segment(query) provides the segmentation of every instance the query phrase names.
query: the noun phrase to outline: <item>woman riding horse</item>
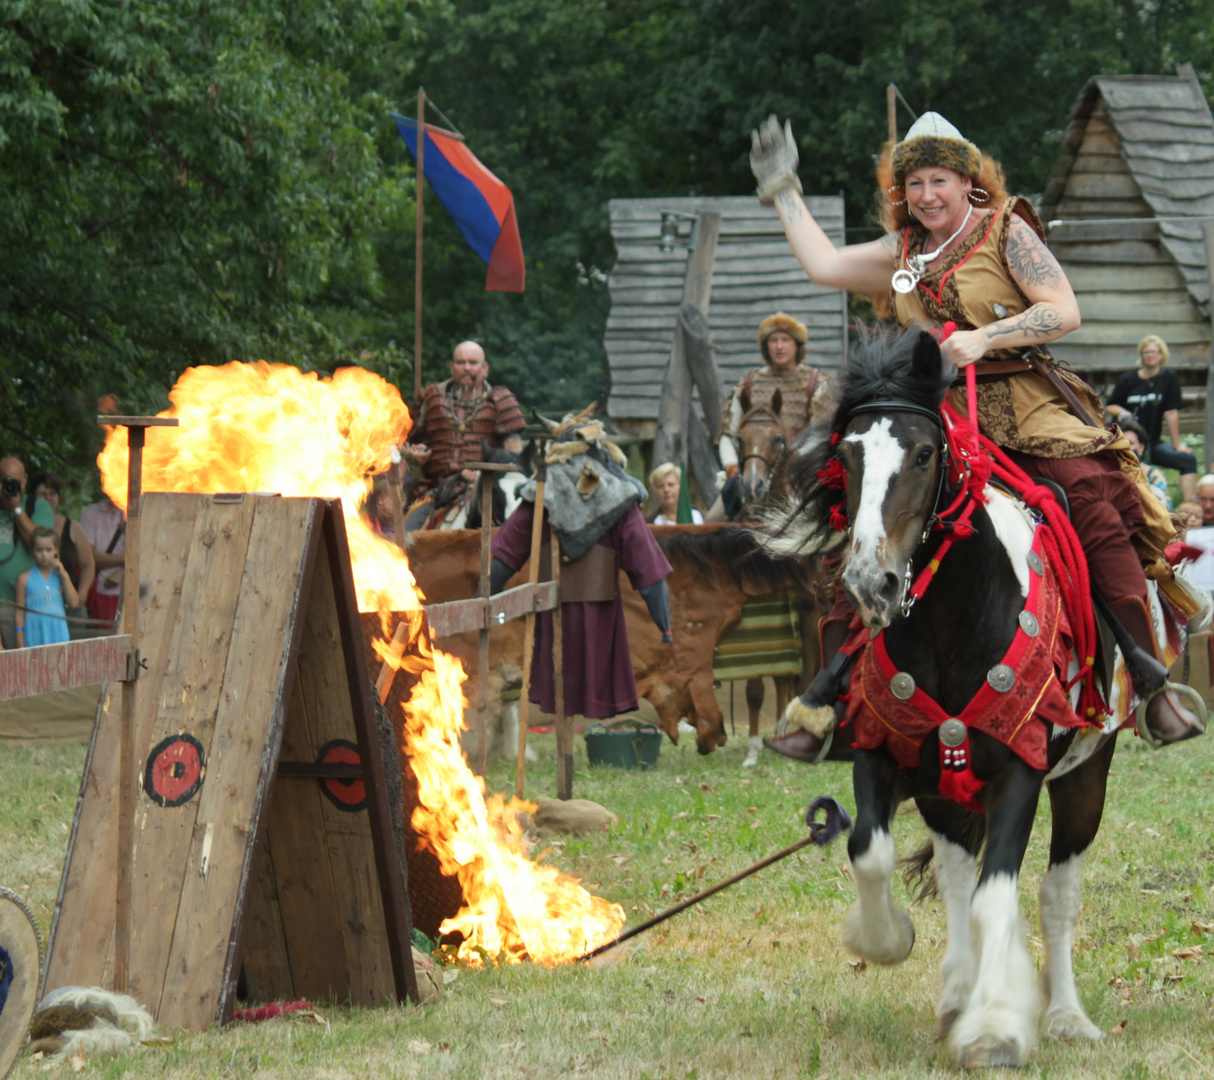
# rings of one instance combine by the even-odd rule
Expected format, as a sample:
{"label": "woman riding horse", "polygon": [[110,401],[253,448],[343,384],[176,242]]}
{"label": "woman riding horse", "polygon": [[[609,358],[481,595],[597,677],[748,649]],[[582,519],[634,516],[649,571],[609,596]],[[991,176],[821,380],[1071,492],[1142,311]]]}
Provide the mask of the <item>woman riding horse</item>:
{"label": "woman riding horse", "polygon": [[[793,441],[807,425],[823,422],[834,412],[835,402],[830,380],[814,367],[804,363],[808,338],[807,327],[796,318],[783,312],[778,312],[761,321],[758,337],[763,364],[746,373],[735,386],[725,404],[718,439],[718,456],[728,479],[722,491],[720,508],[729,520],[738,520],[746,500],[742,497],[740,474],[745,472],[746,461],[739,462],[737,441],[743,416],[753,408],[771,409],[774,395],[779,392],[781,405],[777,410],[788,427]],[[716,506],[709,513],[709,520],[722,520]],[[767,462],[769,479],[775,463]]]}
{"label": "woman riding horse", "polygon": [[[939,114],[929,112],[916,121],[902,141],[885,146],[877,167],[886,235],[875,241],[837,249],[807,211],[796,170],[799,158],[790,127],[770,116],[752,136],[751,160],[761,202],[775,204],[793,251],[810,278],[818,283],[871,294],[877,310],[891,312],[902,327],[938,328],[951,321],[958,327],[942,344],[943,357],[959,369],[978,363],[978,427],[1030,475],[1052,481],[1065,491],[1075,529],[1089,559],[1092,586],[1138,646],[1127,658],[1136,694],[1146,700],[1146,726],[1155,745],[1170,744],[1204,732],[1204,718],[1192,714],[1166,684],[1166,669],[1158,657],[1148,604],[1147,575],[1167,589],[1173,577],[1162,555],[1174,532],[1168,515],[1143,484],[1138,463],[1121,433],[1102,428],[1100,401],[1083,381],[1058,367],[1043,346],[1079,327],[1079,307],[1064,273],[1044,243],[1041,224],[1025,199],[1007,197],[1001,168]],[[841,666],[829,664],[789,712],[800,728],[767,741],[770,747],[799,760],[818,761],[832,730]],[[824,664],[845,640],[852,611],[840,596],[823,629]],[[966,413],[965,389],[954,386],[949,401],[960,414]]]}

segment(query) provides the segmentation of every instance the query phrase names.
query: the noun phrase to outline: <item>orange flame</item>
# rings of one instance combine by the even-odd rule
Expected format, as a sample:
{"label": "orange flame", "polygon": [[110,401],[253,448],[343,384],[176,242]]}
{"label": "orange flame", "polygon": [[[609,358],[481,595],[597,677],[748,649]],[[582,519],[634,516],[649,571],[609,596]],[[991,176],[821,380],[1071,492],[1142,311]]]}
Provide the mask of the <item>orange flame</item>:
{"label": "orange flame", "polygon": [[[486,799],[483,781],[472,773],[458,745],[466,700],[462,687],[466,675],[459,661],[431,645],[420,611],[422,600],[402,549],[372,532],[357,511],[372,486],[368,475],[388,470],[392,448],[406,437],[412,422],[397,389],[365,369],[344,368],[327,380],[286,365],[230,363],[222,367],[190,368],[170,392],[171,409],[163,415],[179,419],[179,428],[148,428],[143,460],[143,490],[175,492],[272,491],[285,495],[341,498],[360,610],[383,612],[413,612],[405,656],[386,642],[376,643],[382,658],[420,674],[405,708],[406,743],[420,795],[411,824],[436,854],[443,872],[460,879],[466,905],[440,929],[464,935],[459,958],[478,965],[483,955],[551,964],[569,961],[616,936],[623,923],[623,908],[589,894],[576,879],[527,858],[517,813],[535,810],[534,804],[493,795]],[[98,461],[104,489],[117,505],[126,507],[127,446],[124,431],[111,429]]]}

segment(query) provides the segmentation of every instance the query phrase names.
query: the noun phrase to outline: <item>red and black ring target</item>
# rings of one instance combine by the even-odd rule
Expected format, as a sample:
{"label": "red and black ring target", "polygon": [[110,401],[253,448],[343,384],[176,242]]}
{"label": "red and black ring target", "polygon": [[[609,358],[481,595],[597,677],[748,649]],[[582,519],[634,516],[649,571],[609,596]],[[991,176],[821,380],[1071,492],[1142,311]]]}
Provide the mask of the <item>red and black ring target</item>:
{"label": "red and black ring target", "polygon": [[[325,796],[339,809],[347,812],[358,812],[364,810],[368,804],[365,780],[360,779],[325,778],[320,783]],[[356,743],[343,739],[335,739],[323,744],[317,755],[317,764],[331,764],[362,765],[361,756]]]}
{"label": "red and black ring target", "polygon": [[200,742],[193,735],[181,734],[167,737],[154,747],[147,761],[144,779],[144,790],[152,800],[162,807],[178,807],[189,801],[199,791],[205,775],[205,752]]}

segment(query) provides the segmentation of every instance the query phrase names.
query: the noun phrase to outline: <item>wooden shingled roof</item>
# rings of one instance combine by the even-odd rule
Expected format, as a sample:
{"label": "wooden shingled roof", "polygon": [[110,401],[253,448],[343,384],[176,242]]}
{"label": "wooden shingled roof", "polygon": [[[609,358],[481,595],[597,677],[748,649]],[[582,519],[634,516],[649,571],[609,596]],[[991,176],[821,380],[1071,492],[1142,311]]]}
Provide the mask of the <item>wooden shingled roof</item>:
{"label": "wooden shingled roof", "polygon": [[1211,288],[1201,219],[1214,219],[1214,121],[1200,85],[1187,64],[1179,76],[1102,76],[1091,79],[1076,100],[1061,146],[1061,155],[1042,199],[1042,215],[1049,227],[1049,243],[1065,269],[1079,299],[1084,326],[1052,347],[1055,354],[1078,367],[1112,369],[1136,365],[1135,343],[1146,333],[1158,333],[1170,342],[1174,364],[1197,368],[1208,363]]}
{"label": "wooden shingled roof", "polygon": [[[720,213],[722,220],[707,314],[722,380],[730,386],[758,361],[757,329],[763,318],[781,309],[804,321],[810,333],[806,359],[831,372],[841,366],[846,346],[847,294],[812,284],[793,256],[774,209],[762,206],[754,196],[741,197],[616,199],[609,203],[610,223],[618,257],[608,281],[612,304],[604,339],[612,380],[607,412],[615,420],[641,433],[656,421],[663,374],[671,354],[688,253],[684,247],[665,254],[659,248],[661,211]],[[820,197],[807,199],[811,213],[836,243],[843,243],[843,198]]]}

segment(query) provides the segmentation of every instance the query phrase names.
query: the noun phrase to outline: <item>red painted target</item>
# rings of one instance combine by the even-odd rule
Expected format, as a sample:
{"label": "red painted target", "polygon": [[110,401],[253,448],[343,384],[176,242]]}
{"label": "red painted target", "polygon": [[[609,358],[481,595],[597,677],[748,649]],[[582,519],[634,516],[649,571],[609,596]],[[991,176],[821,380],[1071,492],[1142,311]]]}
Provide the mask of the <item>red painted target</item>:
{"label": "red painted target", "polygon": [[147,761],[144,779],[144,790],[152,800],[162,807],[177,807],[189,801],[200,789],[205,773],[205,754],[201,744],[194,736],[182,734],[167,737],[154,747]]}
{"label": "red painted target", "polygon": [[[368,802],[365,782],[361,779],[326,778],[321,781],[322,790],[328,799],[338,808],[347,812],[357,812],[366,808]],[[361,757],[357,745],[349,740],[336,739],[323,744],[316,759],[319,764],[338,764],[361,765]]]}

